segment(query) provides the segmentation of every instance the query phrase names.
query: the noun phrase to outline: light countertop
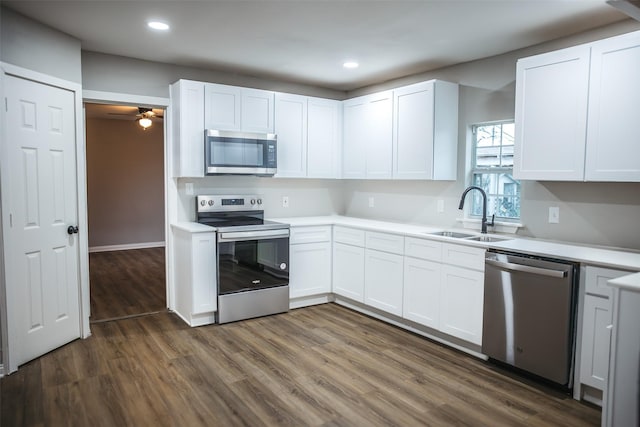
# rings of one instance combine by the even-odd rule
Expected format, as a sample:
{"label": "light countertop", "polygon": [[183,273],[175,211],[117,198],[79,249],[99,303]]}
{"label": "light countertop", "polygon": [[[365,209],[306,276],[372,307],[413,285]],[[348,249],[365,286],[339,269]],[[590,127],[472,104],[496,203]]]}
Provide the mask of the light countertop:
{"label": "light countertop", "polygon": [[477,235],[477,231],[413,224],[405,224],[341,216],[319,216],[313,217],[272,218],[271,220],[290,224],[291,227],[302,226],[338,225],[369,230],[422,238],[472,246],[486,247],[555,258],[559,258],[591,265],[626,270],[633,272],[640,272],[640,253],[609,248],[589,247],[590,246],[558,242],[552,242],[503,234],[498,236],[510,239],[498,242],[481,242],[455,238],[429,235],[428,233],[442,230],[450,230]]}
{"label": "light countertop", "polygon": [[628,290],[640,293],[640,273],[633,274],[614,279],[608,281],[609,286],[617,287],[619,288]]}

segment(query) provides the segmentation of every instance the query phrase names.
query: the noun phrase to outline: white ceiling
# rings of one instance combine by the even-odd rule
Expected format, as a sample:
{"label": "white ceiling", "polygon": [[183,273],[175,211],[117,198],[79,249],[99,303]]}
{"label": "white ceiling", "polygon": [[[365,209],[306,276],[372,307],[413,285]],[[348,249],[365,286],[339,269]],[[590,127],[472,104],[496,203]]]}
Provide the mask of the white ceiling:
{"label": "white ceiling", "polygon": [[[133,57],[147,60],[226,71],[347,91],[383,81],[506,52],[626,19],[625,15],[600,0],[440,0],[389,1],[345,0],[341,1],[293,0],[178,1],[160,0],[116,1],[95,0],[73,1],[3,1],[3,5],[81,40],[83,50]],[[172,26],[167,34],[148,29],[145,24],[152,19],[165,21]],[[358,60],[362,66],[355,70],[343,70],[342,63],[348,59]]]}

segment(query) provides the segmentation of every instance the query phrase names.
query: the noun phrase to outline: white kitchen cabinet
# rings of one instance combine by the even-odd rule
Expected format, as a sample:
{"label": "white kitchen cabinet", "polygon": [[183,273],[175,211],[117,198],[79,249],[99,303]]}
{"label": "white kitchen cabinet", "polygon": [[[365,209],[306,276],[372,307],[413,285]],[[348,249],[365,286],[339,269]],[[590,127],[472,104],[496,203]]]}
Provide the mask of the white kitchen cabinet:
{"label": "white kitchen cabinet", "polygon": [[338,151],[340,146],[340,122],[341,105],[339,101],[279,93],[276,95],[275,110],[275,129],[278,139],[278,171],[275,177],[320,178],[335,178],[339,177],[338,171],[339,159]]}
{"label": "white kitchen cabinet", "polygon": [[275,99],[274,92],[219,84],[205,83],[205,90],[204,123],[206,129],[227,130],[235,131],[269,133],[274,133],[274,107]]}
{"label": "white kitchen cabinet", "polygon": [[585,293],[583,309],[581,349],[579,382],[594,388],[602,392],[606,386],[610,349],[610,326],[612,322],[612,289],[606,284],[609,280],[629,274],[629,272],[592,266],[586,266],[584,273],[584,283]]}
{"label": "white kitchen cabinet", "polygon": [[393,139],[393,179],[404,179],[455,180],[457,169],[458,115],[458,84],[435,80],[430,80],[394,90]]}
{"label": "white kitchen cabinet", "polygon": [[204,83],[186,80],[179,80],[171,85],[170,92],[172,109],[173,161],[172,177],[204,177],[204,171]]}
{"label": "white kitchen cabinet", "polygon": [[307,178],[340,178],[342,121],[342,105],[340,101],[319,98],[309,97],[307,110],[308,114],[307,121]]}
{"label": "white kitchen cabinet", "polygon": [[588,112],[585,181],[640,181],[640,148],[638,144],[637,119],[637,109],[640,102],[640,31],[630,34],[600,41],[593,44],[591,52],[591,61],[589,93],[589,108]]}
{"label": "white kitchen cabinet", "polygon": [[398,316],[402,316],[403,288],[403,256],[396,254],[370,249],[365,249],[365,271],[364,302],[368,305]]}
{"label": "white kitchen cabinet", "polygon": [[333,292],[338,295],[346,297],[361,303],[364,302],[365,262],[365,248],[336,242],[334,234],[333,255]]}
{"label": "white kitchen cabinet", "polygon": [[640,158],[635,127],[636,115],[634,111],[640,99],[640,32],[636,32],[518,60],[516,86],[514,177],[520,179],[569,181],[640,181]]}
{"label": "white kitchen cabinet", "polygon": [[515,141],[513,174],[516,179],[543,180],[583,181],[584,175],[584,168],[589,70],[590,46],[573,47],[518,60],[516,72]]}
{"label": "white kitchen cabinet", "polygon": [[275,97],[275,132],[277,136],[277,177],[305,177],[307,173],[307,97],[298,95],[277,93]]}
{"label": "white kitchen cabinet", "polygon": [[290,297],[294,298],[331,293],[332,263],[331,226],[307,226],[303,227],[290,227]]}
{"label": "white kitchen cabinet", "polygon": [[214,323],[217,309],[216,232],[189,232],[173,227],[174,236],[175,276],[176,289],[175,300],[175,312],[191,326],[197,326]]}
{"label": "white kitchen cabinet", "polygon": [[393,91],[387,91],[351,99],[343,102],[343,165],[342,178],[350,178],[387,179],[392,177],[392,165]]}
{"label": "white kitchen cabinet", "polygon": [[404,271],[403,312],[402,316],[407,319],[434,329],[439,329],[440,307],[441,269],[441,263],[405,256],[404,261]]}
{"label": "white kitchen cabinet", "polygon": [[478,345],[482,343],[483,308],[484,286],[484,272],[443,264],[442,269],[442,279],[440,293],[440,331]]}

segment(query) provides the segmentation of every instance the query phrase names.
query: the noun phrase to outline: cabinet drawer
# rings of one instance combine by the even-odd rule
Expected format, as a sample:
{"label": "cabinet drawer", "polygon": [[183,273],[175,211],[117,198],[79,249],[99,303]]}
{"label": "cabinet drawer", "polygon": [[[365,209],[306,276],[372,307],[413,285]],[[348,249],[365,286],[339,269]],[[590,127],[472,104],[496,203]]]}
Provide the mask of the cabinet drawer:
{"label": "cabinet drawer", "polygon": [[587,294],[595,295],[604,297],[611,298],[612,294],[612,288],[607,285],[608,280],[620,277],[629,274],[629,272],[598,267],[586,266],[585,283],[585,290]]}
{"label": "cabinet drawer", "polygon": [[366,232],[366,248],[402,255],[404,252],[404,236],[383,233],[371,232]]}
{"label": "cabinet drawer", "polygon": [[351,228],[344,227],[340,226],[335,226],[333,232],[334,242],[343,243],[356,246],[365,247],[365,232],[362,230]]}
{"label": "cabinet drawer", "polygon": [[442,243],[442,262],[448,264],[476,270],[480,271],[484,271],[485,253],[485,249],[446,243]]}
{"label": "cabinet drawer", "polygon": [[307,226],[303,227],[290,227],[290,244],[297,244],[312,243],[327,242],[331,240],[331,226]]}
{"label": "cabinet drawer", "polygon": [[421,239],[409,237],[405,237],[405,246],[404,250],[406,256],[440,262],[442,258],[442,243],[437,241],[425,239]]}

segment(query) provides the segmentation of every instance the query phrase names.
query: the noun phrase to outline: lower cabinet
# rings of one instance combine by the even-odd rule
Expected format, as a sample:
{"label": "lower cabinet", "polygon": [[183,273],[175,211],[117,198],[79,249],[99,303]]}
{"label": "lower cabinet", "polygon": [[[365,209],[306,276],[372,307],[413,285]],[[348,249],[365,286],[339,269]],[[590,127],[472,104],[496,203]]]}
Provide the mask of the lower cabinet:
{"label": "lower cabinet", "polygon": [[290,261],[289,281],[290,293],[290,298],[296,298],[331,293],[332,265],[331,226],[308,226],[304,227],[290,227],[290,247],[289,251]]}
{"label": "lower cabinet", "polygon": [[398,316],[402,316],[403,290],[403,256],[399,255],[370,249],[366,249],[364,269],[365,270],[364,303],[371,306]]}
{"label": "lower cabinet", "polygon": [[[607,284],[608,280],[620,277],[628,274],[630,272],[591,266],[586,266],[584,270],[584,277],[583,284],[585,291],[583,310],[579,376],[580,383],[593,388],[601,392],[605,389],[609,364],[610,344],[612,317],[612,290]],[[600,403],[599,397],[595,397],[594,403]],[[593,397],[587,400],[594,400]]]}
{"label": "lower cabinet", "polygon": [[481,346],[482,340],[483,307],[484,287],[484,272],[447,265],[442,265],[442,280],[440,296],[440,331]]}
{"label": "lower cabinet", "polygon": [[404,257],[404,281],[403,304],[403,317],[410,320],[435,329],[439,329],[440,307],[440,303],[441,263],[409,257]]}
{"label": "lower cabinet", "polygon": [[331,242],[322,242],[318,243],[311,243],[290,245],[290,297],[294,298],[327,293],[331,292]]}
{"label": "lower cabinet", "polygon": [[216,232],[191,232],[173,227],[174,241],[175,273],[174,279],[176,284],[175,301],[175,312],[191,326],[198,326],[215,322],[215,314],[217,307]]}
{"label": "lower cabinet", "polygon": [[342,243],[334,242],[333,251],[333,293],[346,297],[362,303],[364,302],[365,262],[365,251],[363,247],[354,246]]}

